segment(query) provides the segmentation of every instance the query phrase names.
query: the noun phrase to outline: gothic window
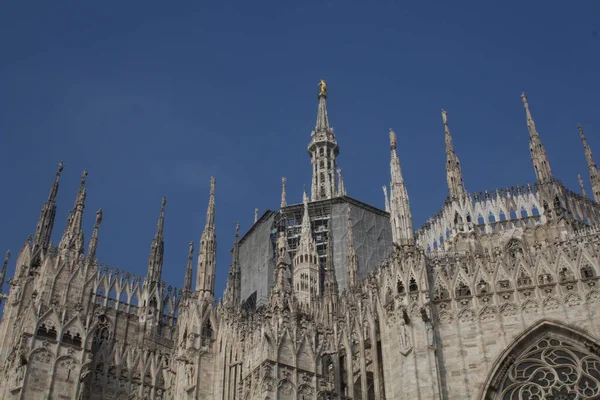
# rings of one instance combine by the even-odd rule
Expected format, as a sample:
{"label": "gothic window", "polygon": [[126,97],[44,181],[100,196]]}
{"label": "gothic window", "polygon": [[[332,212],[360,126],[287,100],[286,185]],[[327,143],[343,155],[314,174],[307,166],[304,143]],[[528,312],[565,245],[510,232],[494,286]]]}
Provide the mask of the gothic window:
{"label": "gothic window", "polygon": [[62,338],[62,342],[65,343],[73,345],[79,347],[81,347],[82,340],[80,334],[76,331],[74,335],[71,331],[67,330],[63,335]]}
{"label": "gothic window", "polygon": [[[532,216],[539,216],[539,212],[536,206],[535,205],[532,209]],[[547,204],[545,202],[545,207],[543,208],[546,208]]]}
{"label": "gothic window", "polygon": [[589,264],[585,264],[581,269],[581,277],[584,278],[591,278],[595,276],[595,273],[593,269]]}
{"label": "gothic window", "polygon": [[469,215],[468,213],[466,218],[467,222],[467,223],[471,223],[472,222],[471,217],[470,213]]}
{"label": "gothic window", "polygon": [[399,294],[401,294],[405,293],[405,289],[404,284],[400,279],[397,282],[397,290]]}
{"label": "gothic window", "polygon": [[464,297],[471,296],[471,292],[468,286],[462,282],[461,282],[456,290],[456,296],[460,298],[460,297]]}
{"label": "gothic window", "polygon": [[104,315],[98,316],[98,324],[95,330],[92,343],[93,345],[93,351],[98,349],[101,345],[106,343],[108,340],[110,335],[109,332],[109,328],[108,319]]}
{"label": "gothic window", "polygon": [[42,324],[41,324],[37,331],[37,335],[41,337],[50,339],[55,340],[57,339],[57,333],[56,329],[54,325],[52,325],[48,328],[46,324],[44,323]]}
{"label": "gothic window", "polygon": [[528,216],[528,214],[526,210],[525,209],[521,209],[521,218],[527,218]]}
{"label": "gothic window", "polygon": [[418,290],[418,286],[416,282],[414,277],[411,277],[409,284],[409,290],[412,294],[412,292],[417,292]]}
{"label": "gothic window", "polygon": [[550,334],[546,334],[540,338],[519,355],[512,355],[506,358],[496,373],[497,375],[492,381],[485,399],[519,400],[524,399],[566,399],[579,400],[597,398],[600,394],[600,358],[585,347],[564,338]]}

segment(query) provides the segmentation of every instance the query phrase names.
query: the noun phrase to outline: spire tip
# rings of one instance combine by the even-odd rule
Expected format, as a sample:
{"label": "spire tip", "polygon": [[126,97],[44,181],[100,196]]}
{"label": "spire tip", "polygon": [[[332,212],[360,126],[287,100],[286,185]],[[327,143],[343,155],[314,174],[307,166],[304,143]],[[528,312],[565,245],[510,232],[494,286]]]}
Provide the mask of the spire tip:
{"label": "spire tip", "polygon": [[390,141],[390,146],[392,150],[395,150],[396,148],[396,135],[392,129],[390,127],[389,131]]}
{"label": "spire tip", "polygon": [[95,224],[98,225],[101,223],[103,215],[103,212],[101,208],[97,210],[96,217]]}

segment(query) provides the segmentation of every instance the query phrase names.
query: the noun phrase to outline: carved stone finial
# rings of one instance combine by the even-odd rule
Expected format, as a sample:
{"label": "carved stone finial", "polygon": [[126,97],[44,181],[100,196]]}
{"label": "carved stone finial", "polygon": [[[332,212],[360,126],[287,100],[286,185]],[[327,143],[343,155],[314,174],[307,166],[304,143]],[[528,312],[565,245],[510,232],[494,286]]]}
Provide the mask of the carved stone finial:
{"label": "carved stone finial", "polygon": [[101,223],[103,215],[103,213],[102,209],[98,209],[97,214],[96,212],[96,217],[95,224],[98,225]]}

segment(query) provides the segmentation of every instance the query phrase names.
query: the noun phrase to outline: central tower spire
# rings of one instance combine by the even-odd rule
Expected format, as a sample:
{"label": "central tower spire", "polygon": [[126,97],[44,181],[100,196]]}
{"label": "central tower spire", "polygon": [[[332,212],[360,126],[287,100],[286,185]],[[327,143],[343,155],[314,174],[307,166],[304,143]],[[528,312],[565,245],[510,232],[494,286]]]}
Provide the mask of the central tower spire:
{"label": "central tower spire", "polygon": [[332,129],[329,125],[326,100],[327,98],[327,87],[325,81],[321,80],[319,83],[320,91],[318,95],[318,107],[317,120],[315,128],[311,135],[311,140],[308,147],[308,151],[311,157],[312,169],[311,201],[315,201],[334,197],[336,193],[335,175],[336,171],[336,158],[339,153],[339,148]]}

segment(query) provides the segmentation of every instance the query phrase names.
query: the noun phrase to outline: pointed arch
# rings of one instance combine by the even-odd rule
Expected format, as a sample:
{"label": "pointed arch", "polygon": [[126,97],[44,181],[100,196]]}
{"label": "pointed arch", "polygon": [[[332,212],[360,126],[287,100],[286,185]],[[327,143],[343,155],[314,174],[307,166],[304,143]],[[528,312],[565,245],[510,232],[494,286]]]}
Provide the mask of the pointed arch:
{"label": "pointed arch", "polygon": [[495,290],[498,291],[509,290],[513,288],[512,280],[502,264],[499,264],[497,270],[495,284]]}
{"label": "pointed arch", "polygon": [[434,291],[434,300],[446,300],[450,298],[448,287],[441,273],[438,272],[435,276]]}
{"label": "pointed arch", "polygon": [[459,270],[454,285],[455,297],[458,298],[471,296],[473,292],[472,291],[468,280],[463,274],[462,270]]}
{"label": "pointed arch", "polygon": [[484,268],[480,268],[477,274],[477,277],[475,281],[476,293],[476,294],[480,295],[489,293],[490,289],[490,281],[483,269]]}
{"label": "pointed arch", "polygon": [[549,284],[555,282],[554,275],[544,259],[540,258],[538,265],[537,272],[537,283],[540,285]]}
{"label": "pointed arch", "polygon": [[497,358],[490,371],[479,397],[480,400],[512,399],[524,398],[535,390],[539,398],[547,398],[568,392],[576,396],[568,398],[579,399],[596,398],[600,393],[600,344],[583,329],[572,327],[555,320],[542,319],[531,326],[515,339],[511,343]]}

